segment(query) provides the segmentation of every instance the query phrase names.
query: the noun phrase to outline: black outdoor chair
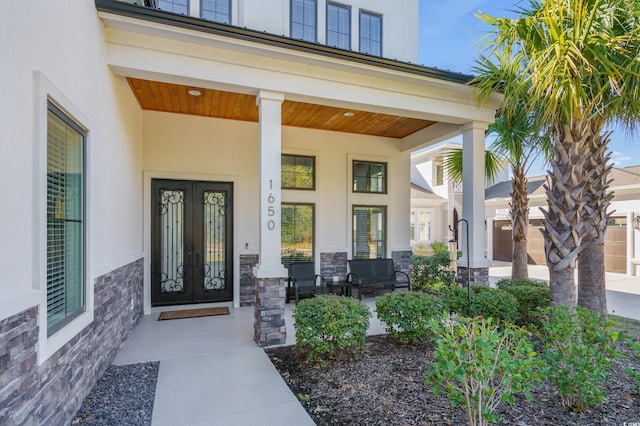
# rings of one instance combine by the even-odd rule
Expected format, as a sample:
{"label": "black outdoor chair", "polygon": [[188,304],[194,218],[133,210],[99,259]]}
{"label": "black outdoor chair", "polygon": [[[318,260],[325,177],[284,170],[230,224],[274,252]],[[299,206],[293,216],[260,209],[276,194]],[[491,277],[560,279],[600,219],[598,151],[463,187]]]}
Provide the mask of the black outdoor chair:
{"label": "black outdoor chair", "polygon": [[286,294],[286,303],[288,303],[290,299],[295,298],[296,305],[301,297],[314,296],[312,295],[325,293],[325,280],[321,275],[315,274],[315,270],[313,262],[292,262],[289,268],[289,275]]}

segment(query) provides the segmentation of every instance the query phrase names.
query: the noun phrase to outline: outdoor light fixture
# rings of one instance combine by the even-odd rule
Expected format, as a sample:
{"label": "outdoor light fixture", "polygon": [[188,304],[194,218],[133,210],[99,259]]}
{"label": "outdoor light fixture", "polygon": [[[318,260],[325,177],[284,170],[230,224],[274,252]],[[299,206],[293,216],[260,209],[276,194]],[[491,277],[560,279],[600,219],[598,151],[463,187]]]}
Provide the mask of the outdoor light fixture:
{"label": "outdoor light fixture", "polygon": [[[468,307],[468,316],[471,317],[471,292],[470,288],[471,282],[470,256],[469,245],[469,224],[467,220],[463,218],[458,220],[455,224],[455,229],[449,226],[449,230],[456,235],[461,222],[464,222],[466,226],[466,245],[467,267],[467,285]],[[457,242],[455,239],[450,241],[452,243]]]}
{"label": "outdoor light fixture", "polygon": [[640,230],[640,212],[636,212],[634,215],[633,224],[633,228],[636,230]]}
{"label": "outdoor light fixture", "polygon": [[355,114],[351,111],[347,111],[342,114],[346,117],[351,117]]}
{"label": "outdoor light fixture", "polygon": [[190,89],[189,91],[188,89],[188,94],[194,96],[199,96],[203,93],[199,90],[195,89]]}

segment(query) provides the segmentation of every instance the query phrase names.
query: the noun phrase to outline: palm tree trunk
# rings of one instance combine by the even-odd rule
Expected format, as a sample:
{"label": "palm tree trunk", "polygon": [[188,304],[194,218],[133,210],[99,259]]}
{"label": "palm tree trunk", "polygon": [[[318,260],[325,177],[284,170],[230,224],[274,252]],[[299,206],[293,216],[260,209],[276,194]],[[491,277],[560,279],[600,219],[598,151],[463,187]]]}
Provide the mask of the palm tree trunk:
{"label": "palm tree trunk", "polygon": [[610,161],[611,153],[608,149],[610,132],[601,134],[602,125],[598,123],[592,123],[592,135],[588,140],[587,149],[589,153],[585,166],[587,170],[588,183],[585,188],[584,196],[587,202],[583,211],[583,220],[585,224],[585,237],[581,243],[585,246],[580,255],[578,263],[578,305],[585,307],[597,313],[607,313],[604,250],[604,245],[607,226],[610,215],[607,211],[613,198],[613,192],[608,190],[610,182],[609,175],[613,166]]}
{"label": "palm tree trunk", "polygon": [[527,181],[523,165],[518,165],[513,168],[512,194],[511,192],[512,203],[510,205],[510,209],[512,225],[513,250],[512,257],[512,279],[528,279],[528,227],[529,215],[528,200]]}
{"label": "palm tree trunk", "polygon": [[604,243],[600,243],[594,241],[583,249],[580,255],[578,263],[578,305],[589,309],[597,313],[607,313],[604,258]]}
{"label": "palm tree trunk", "polygon": [[574,121],[570,124],[557,124],[553,158],[551,162],[552,169],[549,173],[547,182],[544,186],[547,196],[548,210],[541,209],[545,217],[545,227],[542,232],[545,238],[545,249],[550,276],[550,297],[552,306],[565,305],[575,308],[577,300],[575,277],[576,262],[582,248],[583,229],[582,212],[585,203],[583,196],[585,181],[583,172],[586,159],[586,140],[590,133],[589,122]]}

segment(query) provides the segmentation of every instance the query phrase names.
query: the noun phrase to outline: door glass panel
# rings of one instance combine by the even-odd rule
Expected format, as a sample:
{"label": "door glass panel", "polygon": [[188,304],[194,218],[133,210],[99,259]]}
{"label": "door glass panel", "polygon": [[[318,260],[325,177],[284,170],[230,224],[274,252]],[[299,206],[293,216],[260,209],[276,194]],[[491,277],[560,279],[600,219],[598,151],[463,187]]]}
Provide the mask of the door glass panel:
{"label": "door glass panel", "polygon": [[167,294],[184,293],[184,267],[183,263],[184,255],[184,238],[185,234],[184,225],[184,192],[180,190],[161,190],[160,215],[161,224],[160,231],[161,235],[160,240],[161,259],[160,266],[160,292]]}
{"label": "door glass panel", "polygon": [[203,291],[226,290],[225,268],[226,216],[227,212],[226,199],[226,192],[222,191],[204,191],[203,195],[204,222],[203,226],[204,232],[204,240]]}

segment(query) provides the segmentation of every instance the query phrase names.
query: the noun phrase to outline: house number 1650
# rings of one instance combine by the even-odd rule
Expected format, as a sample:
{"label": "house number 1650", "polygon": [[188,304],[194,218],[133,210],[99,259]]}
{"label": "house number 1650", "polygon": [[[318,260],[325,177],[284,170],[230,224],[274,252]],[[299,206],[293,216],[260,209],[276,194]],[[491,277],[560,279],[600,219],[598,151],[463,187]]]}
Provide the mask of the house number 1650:
{"label": "house number 1650", "polygon": [[[273,217],[275,214],[275,209],[274,204],[275,202],[275,198],[272,193],[270,193],[267,199],[268,202],[267,213],[269,217]],[[267,223],[267,226],[269,230],[274,230],[275,228],[275,222],[273,219],[269,219]],[[272,188],[272,184],[273,184],[272,180],[269,180],[270,188],[271,190]]]}

